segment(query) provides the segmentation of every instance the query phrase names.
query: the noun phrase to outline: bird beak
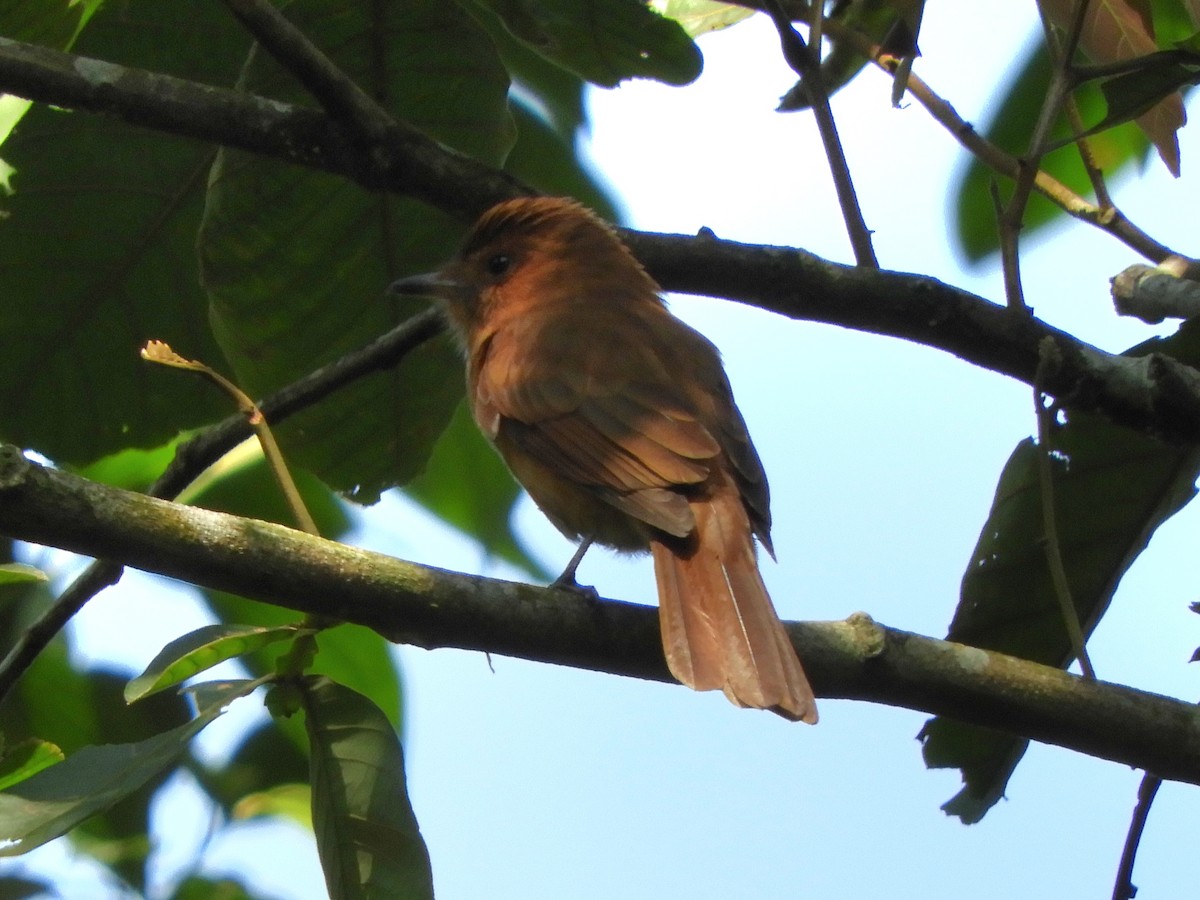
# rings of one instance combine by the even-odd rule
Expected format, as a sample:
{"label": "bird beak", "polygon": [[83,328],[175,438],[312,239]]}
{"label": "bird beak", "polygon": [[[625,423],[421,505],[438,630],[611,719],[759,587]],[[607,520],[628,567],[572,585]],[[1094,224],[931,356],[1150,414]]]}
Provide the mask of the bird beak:
{"label": "bird beak", "polygon": [[416,296],[432,298],[446,298],[461,289],[461,285],[457,282],[448,278],[440,271],[436,271],[402,278],[392,283],[388,289],[388,294],[404,296]]}

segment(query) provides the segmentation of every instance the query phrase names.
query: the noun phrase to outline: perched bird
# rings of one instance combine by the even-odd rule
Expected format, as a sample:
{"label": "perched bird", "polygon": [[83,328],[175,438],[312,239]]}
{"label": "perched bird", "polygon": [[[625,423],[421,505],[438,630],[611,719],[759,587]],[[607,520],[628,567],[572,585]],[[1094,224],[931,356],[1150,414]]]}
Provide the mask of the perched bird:
{"label": "perched bird", "polygon": [[[482,214],[453,260],[435,273],[403,279],[391,286],[394,293],[437,297],[461,343],[467,360],[467,394],[475,420],[544,514],[569,538],[628,551],[651,551],[658,585],[662,639],[668,667],[679,681],[697,690],[720,689],[739,706],[769,709],[791,720],[817,721],[814,697],[794,649],[768,595],[757,566],[754,537],[771,553],[768,484],[713,343],[669,313],[656,285],[608,225],[572,200],[526,197],[501,203]],[[580,552],[564,575],[572,580]]]}

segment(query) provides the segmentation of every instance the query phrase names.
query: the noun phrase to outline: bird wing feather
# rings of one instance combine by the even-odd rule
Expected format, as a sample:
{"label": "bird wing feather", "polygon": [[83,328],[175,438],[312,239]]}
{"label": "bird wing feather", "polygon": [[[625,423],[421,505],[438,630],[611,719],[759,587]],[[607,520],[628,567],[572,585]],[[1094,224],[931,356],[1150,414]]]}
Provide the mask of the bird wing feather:
{"label": "bird wing feather", "polygon": [[[593,490],[611,504],[646,523],[682,538],[695,526],[685,498],[674,488],[704,483],[723,446],[674,388],[669,375],[673,363],[650,341],[632,345],[585,322],[539,321],[533,327],[529,316],[494,333],[475,361],[478,374],[474,407],[477,420],[494,435],[500,429],[522,449],[562,475]],[[631,381],[627,372],[641,372],[641,381]],[[628,357],[635,352],[640,358],[632,365]]]}

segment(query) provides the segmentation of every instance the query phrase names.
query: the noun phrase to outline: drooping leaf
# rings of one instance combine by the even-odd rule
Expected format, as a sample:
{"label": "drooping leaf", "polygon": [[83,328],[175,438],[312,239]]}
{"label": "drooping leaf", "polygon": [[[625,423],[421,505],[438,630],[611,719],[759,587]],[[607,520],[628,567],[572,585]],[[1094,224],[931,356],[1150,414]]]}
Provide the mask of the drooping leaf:
{"label": "drooping leaf", "polygon": [[1085,131],[1083,136],[1089,136],[1143,115],[1165,99],[1176,95],[1182,88],[1200,82],[1200,55],[1165,52],[1144,57],[1136,70],[1104,80],[1099,84],[1107,105],[1107,113],[1102,120]]}
{"label": "drooping leaf", "polygon": [[0,794],[0,840],[14,843],[0,848],[0,856],[20,855],[64,833],[88,817],[114,804],[175,763],[185,749],[189,740],[220,714],[228,703],[254,689],[255,682],[228,682],[190,722],[133,744],[115,744],[85,747],[66,759]]}
{"label": "drooping leaf", "polygon": [[[118,879],[144,893],[147,883],[147,868],[152,848],[148,835],[151,817],[151,806],[157,792],[174,771],[174,767],[166,767],[130,793],[98,814],[90,817],[71,832],[70,839],[74,848],[92,856],[113,871]],[[162,693],[148,698],[136,707],[126,707],[121,693],[126,678],[113,671],[91,671],[86,674],[90,697],[98,714],[98,731],[93,744],[130,744],[158,734],[172,727],[181,726],[190,720],[189,702],[178,694]]]}
{"label": "drooping leaf", "polygon": [[[210,468],[179,497],[180,501],[204,508],[296,527],[295,519],[256,442],[246,442],[228,454]],[[289,460],[289,469],[305,506],[323,537],[337,539],[345,535],[351,524],[345,503],[339,499],[316,477],[291,465]]]}
{"label": "drooping leaf", "polygon": [[144,492],[164,470],[174,457],[179,441],[173,440],[161,446],[147,449],[134,449],[124,450],[101,458],[86,466],[74,468],[75,472],[85,478],[105,484],[130,490]]}
{"label": "drooping leaf", "polygon": [[433,898],[429,856],[408,798],[402,750],[397,736],[383,713],[367,698],[326,678],[307,679],[304,686],[306,725],[310,740],[314,830],[331,900],[376,897]]}
{"label": "drooping leaf", "polygon": [[663,17],[638,0],[596,0],[585,5],[572,0],[478,0],[497,14],[515,36],[540,54],[575,72],[588,81],[606,87],[615,87],[623,80],[636,77],[650,78],[676,85],[688,84],[700,75],[702,64],[701,53],[678,22]]}
{"label": "drooping leaf", "polygon": [[[1153,54],[1158,50],[1150,4],[1144,0],[1108,0],[1102,3],[1088,4],[1079,38],[1079,48],[1092,63],[1101,64],[1120,62]],[[1137,117],[1138,125],[1157,149],[1168,170],[1178,177],[1180,164],[1177,132],[1184,122],[1183,97],[1172,93],[1163,97],[1149,109]],[[1050,21],[1065,31],[1070,27],[1075,14],[1076,4],[1070,0],[1040,0],[1039,4]]]}
{"label": "drooping leaf", "polygon": [[[10,180],[16,193],[0,200],[0,296],[0,431],[4,438],[63,462],[86,463],[128,446],[158,446],[178,432],[226,412],[225,400],[185,379],[149,370],[136,351],[150,336],[164,339],[191,355],[219,361],[194,263],[194,245],[211,148],[123,125],[111,119],[36,106],[24,117],[3,147],[4,159],[16,169]],[[80,54],[217,84],[232,84],[250,41],[220,4],[166,4],[133,0],[107,4],[93,16],[72,49]]]}
{"label": "drooping leaf", "polygon": [[296,636],[301,629],[300,625],[287,625],[274,628],[218,624],[201,627],[168,643],[154,658],[143,673],[128,682],[124,692],[126,702],[130,703],[179,683],[226,660]]}
{"label": "drooping leaf", "polygon": [[[398,305],[383,298],[386,285],[402,272],[431,269],[449,255],[462,228],[445,215],[412,201],[368,192],[344,179],[233,151],[222,151],[213,169],[199,249],[214,331],[247,392],[260,396],[368,341],[417,311],[413,304]],[[400,117],[456,149],[493,164],[501,163],[515,139],[506,101],[508,78],[485,31],[456,4],[431,0],[402,4],[352,5],[322,0],[287,6],[286,13],[352,77]],[[408,480],[420,470],[461,394],[460,365],[447,341],[434,341],[410,354],[396,369],[367,378],[286,424],[277,434],[289,459],[319,475],[327,484],[363,502],[373,502],[383,489]],[[310,102],[304,91],[265,54],[255,53],[242,81],[244,88],[280,99]]]}
{"label": "drooping leaf", "polygon": [[[516,38],[488,6],[480,2],[474,2],[469,5],[473,15],[489,35],[519,94],[523,93],[536,103],[546,123],[565,141],[573,141],[581,129],[585,128],[587,119],[584,97],[585,81],[576,73],[547,58]],[[572,148],[568,155],[574,157]]]}
{"label": "drooping leaf", "polygon": [[[1054,430],[1051,457],[1059,544],[1075,607],[1086,634],[1090,634],[1107,609],[1122,576],[1145,547],[1156,529],[1195,496],[1200,466],[1200,449],[1165,444],[1089,415],[1068,412],[1067,422]],[[1037,470],[1039,448],[1028,438],[1018,444],[1001,474],[993,506],[963,579],[961,601],[947,639],[999,651],[1053,666],[1066,667],[1073,658],[1046,561],[1040,485]],[[927,765],[962,768],[965,788],[942,808],[969,823],[979,820],[997,800],[1028,742],[998,732],[940,718],[931,720],[921,732]],[[1161,352],[1193,365],[1200,360],[1200,325],[1188,321],[1171,338],[1150,340],[1125,352],[1129,357]]]}

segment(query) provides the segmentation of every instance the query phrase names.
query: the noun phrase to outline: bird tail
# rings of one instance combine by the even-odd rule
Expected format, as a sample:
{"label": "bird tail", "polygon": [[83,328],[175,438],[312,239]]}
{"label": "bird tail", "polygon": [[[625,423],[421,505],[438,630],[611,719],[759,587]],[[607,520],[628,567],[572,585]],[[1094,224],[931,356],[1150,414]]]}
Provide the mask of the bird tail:
{"label": "bird tail", "polygon": [[651,541],[660,605],[660,622],[665,655],[670,670],[679,681],[696,690],[720,689],[738,706],[767,709],[793,721],[817,722],[815,699],[792,643],[770,600],[758,568],[748,517],[737,490],[730,484],[718,487],[709,497],[690,503],[697,527],[686,541]]}

